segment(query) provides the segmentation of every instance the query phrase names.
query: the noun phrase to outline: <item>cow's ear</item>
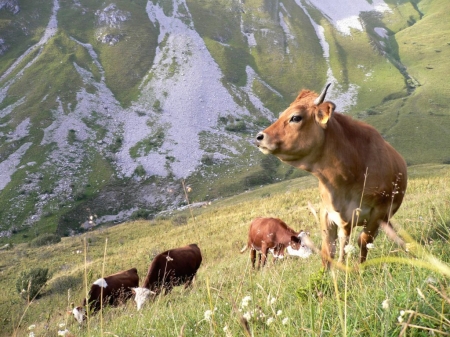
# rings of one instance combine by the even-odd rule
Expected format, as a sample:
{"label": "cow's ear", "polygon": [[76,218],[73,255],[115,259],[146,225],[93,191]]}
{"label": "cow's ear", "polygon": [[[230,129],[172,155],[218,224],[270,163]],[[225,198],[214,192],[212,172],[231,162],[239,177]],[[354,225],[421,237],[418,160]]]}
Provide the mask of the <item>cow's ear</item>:
{"label": "cow's ear", "polygon": [[326,102],[321,104],[316,108],[315,116],[316,120],[322,128],[326,128],[328,121],[331,117],[331,116],[335,109],[335,105],[330,102]]}
{"label": "cow's ear", "polygon": [[132,292],[133,295],[136,295],[136,291],[134,290],[137,288],[130,288]]}

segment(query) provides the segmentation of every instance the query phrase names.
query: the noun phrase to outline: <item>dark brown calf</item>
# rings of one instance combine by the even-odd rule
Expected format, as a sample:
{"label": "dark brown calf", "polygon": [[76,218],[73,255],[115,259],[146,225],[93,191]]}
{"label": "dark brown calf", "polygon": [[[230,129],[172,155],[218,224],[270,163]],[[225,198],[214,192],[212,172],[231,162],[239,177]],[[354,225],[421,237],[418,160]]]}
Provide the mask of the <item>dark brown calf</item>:
{"label": "dark brown calf", "polygon": [[149,267],[147,276],[142,287],[132,289],[134,294],[136,294],[135,299],[137,305],[137,309],[140,310],[142,306],[148,298],[150,294],[157,295],[164,289],[165,294],[169,293],[174,286],[185,285],[185,289],[191,284],[202,261],[202,256],[199,248],[195,243],[187,246],[166,251],[156,256]]}
{"label": "dark brown calf", "polygon": [[299,236],[300,233],[295,231],[278,218],[268,218],[258,217],[253,220],[249,228],[248,241],[247,245],[241,250],[242,254],[247,248],[251,248],[251,259],[253,268],[255,268],[256,252],[259,250],[258,269],[262,263],[263,268],[267,259],[267,254],[269,249],[273,249],[274,257],[283,256],[285,249],[289,246],[296,250],[298,250],[301,246],[301,240]]}
{"label": "dark brown calf", "polygon": [[124,302],[133,296],[131,288],[139,285],[139,278],[136,267],[128,270],[119,272],[115,274],[97,280],[92,285],[88,295],[88,299],[84,298],[82,306],[74,308],[72,312],[74,316],[81,325],[86,316],[86,304],[89,303],[90,314],[93,314],[100,310],[101,306],[110,305],[117,305]]}

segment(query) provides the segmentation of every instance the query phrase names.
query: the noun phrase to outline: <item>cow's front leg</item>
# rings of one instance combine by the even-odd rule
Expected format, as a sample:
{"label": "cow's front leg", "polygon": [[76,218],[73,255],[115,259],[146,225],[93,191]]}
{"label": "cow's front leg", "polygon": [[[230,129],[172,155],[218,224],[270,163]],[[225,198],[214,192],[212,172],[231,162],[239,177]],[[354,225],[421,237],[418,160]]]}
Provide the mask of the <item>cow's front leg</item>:
{"label": "cow's front leg", "polygon": [[264,267],[266,263],[268,251],[268,248],[266,242],[263,241],[261,247],[261,263],[262,267]]}
{"label": "cow's front leg", "polygon": [[333,222],[329,220],[327,212],[323,209],[321,212],[321,218],[322,240],[322,250],[321,248],[322,262],[323,266],[327,269],[329,269],[331,264],[331,260],[334,258],[336,249],[337,230],[337,226]]}
{"label": "cow's front leg", "polygon": [[347,246],[349,242],[350,231],[349,229],[340,227],[338,230],[339,246],[339,255],[338,262],[342,263],[344,262],[345,254],[345,246]]}

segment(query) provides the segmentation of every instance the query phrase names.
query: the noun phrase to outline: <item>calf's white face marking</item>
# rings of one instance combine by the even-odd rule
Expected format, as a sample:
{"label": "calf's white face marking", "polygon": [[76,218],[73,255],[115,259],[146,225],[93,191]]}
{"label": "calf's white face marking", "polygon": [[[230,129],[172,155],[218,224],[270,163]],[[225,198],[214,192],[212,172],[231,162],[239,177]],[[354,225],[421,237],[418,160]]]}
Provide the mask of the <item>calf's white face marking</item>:
{"label": "calf's white face marking", "polygon": [[140,287],[136,288],[132,288],[135,294],[135,299],[134,299],[137,305],[137,310],[139,311],[147,300],[149,298],[150,294],[155,294],[155,293],[146,288]]}
{"label": "calf's white face marking", "polygon": [[97,280],[93,283],[93,284],[97,285],[101,287],[106,288],[108,286],[105,280],[106,279],[101,278]]}
{"label": "calf's white face marking", "polygon": [[85,309],[81,307],[75,307],[72,312],[75,318],[79,323],[80,324],[82,324],[84,319],[85,313]]}

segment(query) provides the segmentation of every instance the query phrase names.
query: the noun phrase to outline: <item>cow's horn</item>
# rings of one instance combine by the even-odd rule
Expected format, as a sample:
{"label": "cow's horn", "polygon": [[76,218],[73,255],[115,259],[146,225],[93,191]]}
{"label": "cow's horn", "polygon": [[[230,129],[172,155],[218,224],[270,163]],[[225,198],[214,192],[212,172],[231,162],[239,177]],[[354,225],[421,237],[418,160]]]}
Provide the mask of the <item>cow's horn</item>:
{"label": "cow's horn", "polygon": [[321,104],[324,100],[328,89],[331,84],[332,83],[328,83],[322,92],[319,97],[318,96],[314,102],[315,105],[317,105]]}

